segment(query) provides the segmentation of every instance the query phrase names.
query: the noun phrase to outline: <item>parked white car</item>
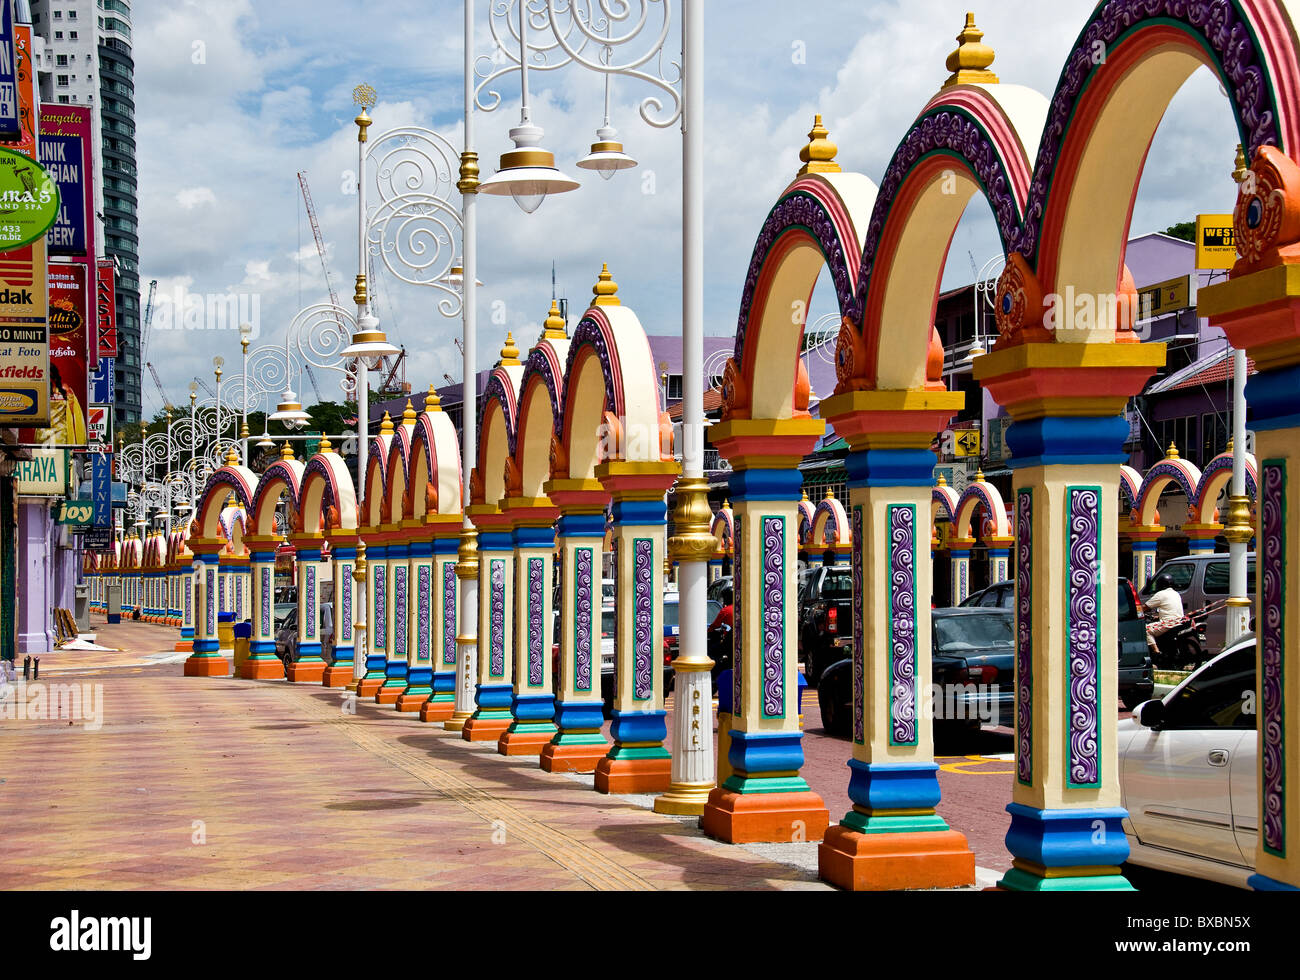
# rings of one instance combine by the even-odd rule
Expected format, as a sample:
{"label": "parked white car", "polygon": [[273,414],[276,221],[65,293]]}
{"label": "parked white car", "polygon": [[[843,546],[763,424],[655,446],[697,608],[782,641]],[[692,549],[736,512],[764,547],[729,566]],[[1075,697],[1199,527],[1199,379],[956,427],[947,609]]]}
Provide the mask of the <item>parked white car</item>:
{"label": "parked white car", "polygon": [[1244,888],[1253,870],[1259,823],[1257,792],[1256,639],[1249,634],[1196,671],[1163,699],[1148,701],[1137,707],[1133,718],[1118,722],[1118,746],[1122,802],[1129,815],[1123,822],[1134,864]]}

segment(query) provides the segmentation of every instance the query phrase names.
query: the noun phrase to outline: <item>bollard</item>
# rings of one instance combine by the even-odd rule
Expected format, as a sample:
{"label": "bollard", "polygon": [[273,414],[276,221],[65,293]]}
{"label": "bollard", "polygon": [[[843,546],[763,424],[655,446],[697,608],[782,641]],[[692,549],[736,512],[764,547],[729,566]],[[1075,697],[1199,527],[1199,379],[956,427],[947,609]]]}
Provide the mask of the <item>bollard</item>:
{"label": "bollard", "polygon": [[27,654],[24,658],[23,678],[25,681],[30,680],[31,656]]}
{"label": "bollard", "polygon": [[33,680],[39,680],[39,669],[40,657],[34,658],[33,675]]}

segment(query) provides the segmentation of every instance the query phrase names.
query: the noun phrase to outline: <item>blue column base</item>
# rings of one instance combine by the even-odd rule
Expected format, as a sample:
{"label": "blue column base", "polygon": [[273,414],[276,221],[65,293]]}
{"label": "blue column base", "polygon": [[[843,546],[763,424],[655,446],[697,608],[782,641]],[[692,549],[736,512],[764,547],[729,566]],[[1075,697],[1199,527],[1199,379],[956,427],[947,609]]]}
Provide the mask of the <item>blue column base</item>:
{"label": "blue column base", "polygon": [[527,695],[514,694],[511,701],[511,714],[517,721],[526,722],[552,722],[555,716],[555,697],[551,694]]}
{"label": "blue column base", "polygon": [[587,701],[557,701],[554,714],[554,720],[559,730],[559,738],[572,734],[589,735],[593,733],[602,743],[604,740],[601,734],[604,722],[603,704],[601,700]]}
{"label": "blue column base", "polygon": [[1281,882],[1259,873],[1251,875],[1246,882],[1251,888],[1257,891],[1300,891],[1296,886]]}
{"label": "blue column base", "polygon": [[934,811],[941,797],[937,776],[939,769],[938,763],[866,763],[852,758],[847,764],[851,770],[848,794],[855,805],[840,823],[859,833],[907,833],[948,831],[950,827]]}
{"label": "blue column base", "polygon": [[301,663],[322,660],[322,643],[314,641],[304,641],[300,639],[298,647],[298,651],[297,662]]}
{"label": "blue column base", "polygon": [[386,660],[383,669],[384,681],[382,687],[386,688],[395,687],[405,688],[408,666],[406,660]]}
{"label": "blue column base", "polygon": [[432,687],[432,667],[409,667],[406,675],[407,685],[411,687]]}
{"label": "blue column base", "polygon": [[1131,853],[1121,824],[1128,812],[1120,807],[1042,810],[1011,802],[1006,808],[1013,818],[1005,839],[1015,865],[999,883],[1000,887],[1010,890],[1035,891],[1064,890],[1132,890],[1118,870]]}
{"label": "blue column base", "polygon": [[205,654],[216,654],[219,650],[219,641],[214,638],[210,639],[195,639],[192,652],[196,655]]}
{"label": "blue column base", "polygon": [[476,690],[476,710],[473,717],[508,717],[513,696],[512,686],[508,684],[496,683],[498,684],[478,684]]}
{"label": "blue column base", "polygon": [[355,655],[355,648],[351,645],[345,646],[335,646],[333,653],[335,666],[340,666],[346,664],[353,664]]}
{"label": "blue column base", "polygon": [[387,662],[385,656],[381,653],[377,654],[369,654],[366,658],[366,679],[383,679],[386,675],[386,666]]}
{"label": "blue column base", "polygon": [[251,640],[249,650],[250,655],[268,654],[272,655],[276,655],[276,644],[274,640]]}
{"label": "blue column base", "polygon": [[431,685],[435,695],[454,695],[456,684],[456,675],[454,670],[449,671],[435,671],[432,676],[432,680]]}
{"label": "blue column base", "polygon": [[741,794],[779,792],[809,792],[808,784],[797,774],[804,762],[801,732],[749,732],[733,728],[730,732],[728,759],[734,773],[723,783],[723,788]]}

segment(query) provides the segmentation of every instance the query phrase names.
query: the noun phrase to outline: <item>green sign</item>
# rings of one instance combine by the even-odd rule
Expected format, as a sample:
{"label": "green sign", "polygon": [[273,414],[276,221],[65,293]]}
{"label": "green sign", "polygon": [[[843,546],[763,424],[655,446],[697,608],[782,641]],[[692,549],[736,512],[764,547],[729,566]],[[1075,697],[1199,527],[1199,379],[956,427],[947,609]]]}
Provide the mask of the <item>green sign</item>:
{"label": "green sign", "polygon": [[60,211],[60,198],[57,184],[48,173],[37,161],[10,149],[0,148],[0,253],[20,248],[42,238],[55,221]]}
{"label": "green sign", "polygon": [[63,525],[87,526],[93,523],[94,517],[94,506],[92,501],[66,501],[61,504],[57,523]]}

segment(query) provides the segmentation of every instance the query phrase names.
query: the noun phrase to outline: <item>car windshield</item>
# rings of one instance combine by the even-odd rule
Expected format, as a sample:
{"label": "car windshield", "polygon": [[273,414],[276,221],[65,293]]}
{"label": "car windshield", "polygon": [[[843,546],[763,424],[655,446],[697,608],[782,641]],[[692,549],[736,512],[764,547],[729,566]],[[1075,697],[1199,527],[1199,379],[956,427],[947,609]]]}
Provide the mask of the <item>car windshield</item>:
{"label": "car windshield", "polygon": [[949,652],[997,647],[1011,647],[1014,635],[1014,617],[1010,612],[997,609],[982,609],[979,614],[934,617],[935,646],[938,651]]}
{"label": "car windshield", "polygon": [[822,598],[829,600],[852,599],[852,583],[851,570],[847,568],[836,568],[828,571],[822,586]]}

